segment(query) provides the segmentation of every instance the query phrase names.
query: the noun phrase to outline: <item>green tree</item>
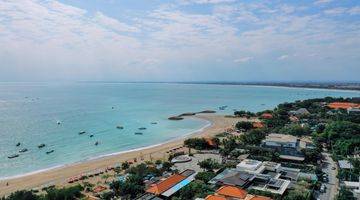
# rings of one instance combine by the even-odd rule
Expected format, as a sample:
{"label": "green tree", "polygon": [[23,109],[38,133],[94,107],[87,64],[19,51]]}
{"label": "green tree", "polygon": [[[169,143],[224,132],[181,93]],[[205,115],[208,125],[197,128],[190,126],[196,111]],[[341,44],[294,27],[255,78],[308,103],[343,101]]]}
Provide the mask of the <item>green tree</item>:
{"label": "green tree", "polygon": [[336,198],[336,200],[356,200],[356,199],[353,194],[352,192],[347,189],[343,187],[342,187],[339,192],[339,193]]}
{"label": "green tree", "polygon": [[251,122],[243,121],[241,121],[235,124],[237,125],[235,127],[240,130],[241,129],[245,129],[243,130],[247,131],[253,128],[253,126]]}
{"label": "green tree", "polygon": [[220,168],[220,164],[216,161],[213,159],[209,158],[207,159],[206,159],[202,161],[198,162],[198,165],[203,169],[208,171],[212,171],[212,170]]}
{"label": "green tree", "polygon": [[195,178],[196,180],[200,180],[204,182],[205,183],[209,182],[210,180],[216,176],[216,174],[215,173],[210,171],[205,171],[207,172],[200,172],[197,174],[196,174]]}

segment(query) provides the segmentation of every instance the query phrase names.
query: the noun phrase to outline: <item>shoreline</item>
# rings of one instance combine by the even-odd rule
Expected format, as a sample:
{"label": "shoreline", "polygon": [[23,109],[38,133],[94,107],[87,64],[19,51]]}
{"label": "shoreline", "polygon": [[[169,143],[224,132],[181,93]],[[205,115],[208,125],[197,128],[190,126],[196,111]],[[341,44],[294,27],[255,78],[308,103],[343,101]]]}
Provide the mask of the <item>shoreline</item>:
{"label": "shoreline", "polygon": [[203,132],[206,128],[211,127],[213,123],[209,120],[203,119],[200,117],[193,117],[197,120],[205,121],[206,123],[207,124],[200,128],[193,131],[191,131],[179,137],[170,139],[160,143],[148,146],[144,146],[136,148],[107,154],[96,156],[82,160],[69,163],[61,164],[42,169],[11,176],[0,177],[0,182],[24,177],[39,174],[43,172],[59,169],[83,163],[100,160],[108,157],[117,156],[123,154],[145,150],[158,147],[159,146],[178,140],[184,139],[193,135]]}
{"label": "shoreline", "polygon": [[227,118],[223,115],[209,114],[197,114],[199,115],[187,117],[206,121],[209,123],[200,129],[196,130],[177,138],[175,138],[165,142],[149,146],[109,154],[96,158],[75,163],[55,167],[45,170],[40,170],[21,175],[18,175],[0,180],[0,197],[11,193],[12,192],[23,189],[29,189],[41,187],[48,185],[56,185],[63,186],[67,184],[66,180],[70,177],[96,170],[103,169],[110,166],[113,166],[122,162],[138,159],[138,163],[148,160],[165,159],[168,155],[166,152],[175,147],[182,146],[185,139],[192,137],[209,137],[221,132],[228,128],[232,127],[237,122],[243,118]]}

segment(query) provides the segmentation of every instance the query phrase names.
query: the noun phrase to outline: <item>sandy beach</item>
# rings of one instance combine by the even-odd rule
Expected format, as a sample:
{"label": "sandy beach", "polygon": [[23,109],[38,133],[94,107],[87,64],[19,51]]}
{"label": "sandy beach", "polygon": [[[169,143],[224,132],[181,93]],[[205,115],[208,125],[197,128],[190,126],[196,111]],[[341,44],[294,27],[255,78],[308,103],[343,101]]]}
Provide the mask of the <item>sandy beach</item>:
{"label": "sandy beach", "polygon": [[211,122],[211,125],[198,132],[185,137],[170,141],[166,143],[147,148],[144,148],[140,150],[132,151],[120,154],[113,155],[79,163],[72,164],[57,168],[32,174],[0,181],[0,197],[21,189],[26,189],[39,188],[50,185],[57,185],[61,186],[66,184],[66,180],[71,177],[92,171],[99,169],[103,169],[107,167],[116,165],[125,161],[132,161],[136,158],[137,162],[141,162],[147,160],[166,159],[168,155],[168,151],[171,149],[182,146],[184,139],[191,137],[206,136],[211,136],[220,133],[229,128],[233,127],[235,123],[241,120],[246,120],[239,118],[229,118],[224,116],[213,114],[200,114],[192,117],[194,117]]}

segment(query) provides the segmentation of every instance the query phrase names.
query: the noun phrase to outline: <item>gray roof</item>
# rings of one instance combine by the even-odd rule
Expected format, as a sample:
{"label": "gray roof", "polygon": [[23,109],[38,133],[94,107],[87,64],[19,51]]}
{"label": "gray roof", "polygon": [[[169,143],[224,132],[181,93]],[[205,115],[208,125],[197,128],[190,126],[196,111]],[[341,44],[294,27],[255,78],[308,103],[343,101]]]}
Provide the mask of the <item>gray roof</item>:
{"label": "gray roof", "polygon": [[137,200],[164,200],[158,197],[153,194],[147,193],[145,193],[145,194],[136,199]]}
{"label": "gray roof", "polygon": [[245,172],[238,171],[233,169],[226,169],[221,173],[219,174],[210,181],[210,183],[215,184],[219,184],[224,185],[222,184],[230,185],[234,185],[242,187],[245,186],[255,178],[255,175]]}
{"label": "gray roof", "polygon": [[351,163],[347,160],[339,160],[338,163],[340,168],[345,169],[352,169],[353,167]]}

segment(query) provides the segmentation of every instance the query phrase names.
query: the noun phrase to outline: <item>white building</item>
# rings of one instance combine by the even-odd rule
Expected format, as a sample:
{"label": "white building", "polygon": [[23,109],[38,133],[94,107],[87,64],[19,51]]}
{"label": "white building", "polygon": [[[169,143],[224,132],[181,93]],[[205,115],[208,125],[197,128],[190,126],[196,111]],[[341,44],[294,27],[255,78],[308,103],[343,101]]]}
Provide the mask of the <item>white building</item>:
{"label": "white building", "polygon": [[296,137],[291,135],[279,134],[272,133],[272,134],[267,135],[265,139],[262,141],[263,145],[265,145],[269,147],[284,147],[297,148],[299,143],[299,139]]}

